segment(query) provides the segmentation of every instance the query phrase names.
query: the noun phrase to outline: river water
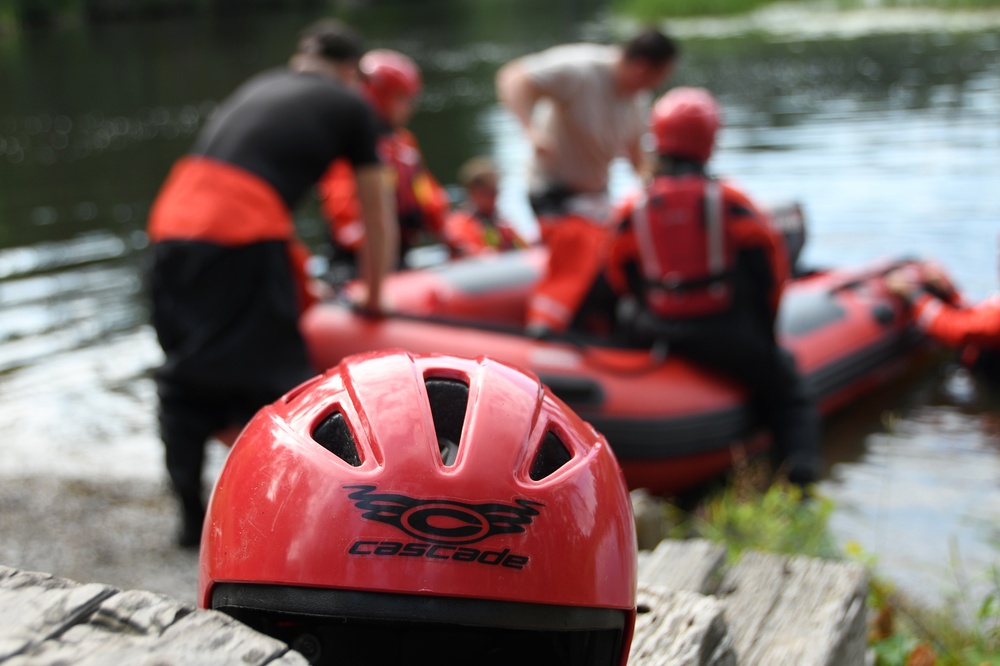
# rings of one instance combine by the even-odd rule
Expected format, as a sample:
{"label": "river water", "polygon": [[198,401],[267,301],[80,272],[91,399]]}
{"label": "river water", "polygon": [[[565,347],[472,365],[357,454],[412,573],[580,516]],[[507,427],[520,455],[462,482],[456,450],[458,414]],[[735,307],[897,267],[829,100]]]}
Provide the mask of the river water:
{"label": "river water", "polygon": [[[148,372],[161,358],[147,320],[142,274],[145,214],[172,161],[185,152],[214,105],[249,74],[283,61],[298,29],[315,17],[291,13],[221,19],[136,22],[32,32],[0,42],[0,378],[0,477],[42,475],[161,479],[160,447],[153,426],[154,394]],[[997,287],[997,237],[1000,230],[1000,43],[997,14],[869,13],[800,14],[783,8],[729,21],[680,21],[667,25],[685,48],[675,83],[710,86],[723,104],[726,125],[713,166],[763,200],[795,198],[805,204],[810,234],[803,260],[807,266],[849,265],[883,256],[913,255],[938,259],[972,300],[983,297]],[[838,537],[876,556],[880,570],[911,594],[938,602],[977,584],[978,576],[996,562],[1000,498],[1000,413],[996,397],[948,365],[898,383],[831,419],[825,432],[829,474],[821,489],[838,504],[831,523]],[[473,154],[491,154],[503,168],[501,206],[528,234],[535,233],[524,197],[526,147],[512,119],[496,103],[491,80],[498,66],[512,57],[564,41],[609,38],[613,31],[603,2],[447,1],[350,6],[343,16],[363,29],[371,44],[411,53],[425,70],[425,93],[412,127],[422,142],[430,167],[444,183],[453,183],[459,163]],[[322,224],[312,203],[299,214],[301,234],[319,251],[325,242]],[[616,164],[613,189],[623,193],[633,182],[625,167]],[[216,466],[225,454],[219,446],[211,451]]]}

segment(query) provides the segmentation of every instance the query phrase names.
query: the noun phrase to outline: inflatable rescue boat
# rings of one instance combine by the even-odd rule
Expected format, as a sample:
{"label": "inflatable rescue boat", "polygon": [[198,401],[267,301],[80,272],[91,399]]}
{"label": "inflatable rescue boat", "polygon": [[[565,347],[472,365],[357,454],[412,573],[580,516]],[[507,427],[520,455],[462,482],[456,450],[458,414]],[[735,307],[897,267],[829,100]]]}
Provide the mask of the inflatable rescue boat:
{"label": "inflatable rescue boat", "polygon": [[[545,262],[545,249],[532,249],[466,259],[431,268],[392,274],[385,285],[386,302],[396,314],[373,318],[357,311],[345,301],[319,303],[304,314],[301,327],[316,366],[329,368],[351,353],[390,348],[471,356],[487,355],[534,372],[561,398],[609,439],[631,488],[644,487],[658,494],[674,494],[700,485],[727,470],[738,456],[767,447],[767,438],[747,407],[744,391],[732,381],[701,368],[667,351],[615,347],[595,340],[532,339],[521,332],[526,294]],[[903,303],[884,289],[882,276],[911,260],[881,262],[854,268],[817,271],[795,278],[785,292],[779,319],[780,340],[794,355],[821,412],[827,414],[905,372],[913,364],[922,341]]]}

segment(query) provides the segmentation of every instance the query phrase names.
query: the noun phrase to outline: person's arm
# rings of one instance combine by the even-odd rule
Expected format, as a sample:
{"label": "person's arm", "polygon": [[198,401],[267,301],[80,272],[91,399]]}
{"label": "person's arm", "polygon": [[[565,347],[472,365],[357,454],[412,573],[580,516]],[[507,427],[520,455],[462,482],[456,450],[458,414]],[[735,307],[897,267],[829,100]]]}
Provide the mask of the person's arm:
{"label": "person's arm", "polygon": [[387,167],[377,162],[356,168],[357,189],[365,235],[364,249],[361,255],[361,273],[368,289],[363,305],[367,309],[378,312],[381,308],[381,285],[386,274],[394,270],[399,251],[399,233],[391,187],[392,180]]}
{"label": "person's arm", "polygon": [[641,136],[634,139],[628,146],[627,151],[627,156],[640,180],[644,182],[648,176],[653,170],[645,152],[642,148]]}
{"label": "person's arm", "polygon": [[941,265],[934,263],[928,263],[921,266],[921,278],[927,291],[944,302],[955,307],[969,307]]}
{"label": "person's arm", "polygon": [[604,274],[609,285],[619,298],[630,293],[640,299],[643,295],[641,287],[630,276],[631,268],[639,263],[639,251],[637,239],[633,230],[632,217],[639,201],[638,197],[631,197],[612,212],[613,225],[615,230],[605,262]]}
{"label": "person's arm", "polygon": [[496,90],[499,101],[507,107],[518,120],[535,151],[540,157],[551,153],[551,148],[547,140],[533,129],[532,118],[536,103],[545,95],[544,91],[537,85],[519,60],[514,60],[501,67],[496,76]]}
{"label": "person's arm", "polygon": [[[966,307],[953,284],[941,268],[935,265],[906,266],[895,269],[885,276],[884,283],[887,290],[903,299],[912,308],[913,316],[919,327],[932,338],[945,345],[956,349],[969,345],[978,345],[994,348],[1000,343],[1000,302],[996,298]],[[928,290],[928,279],[932,282]]]}
{"label": "person's arm", "polygon": [[760,269],[754,274],[759,274],[761,286],[766,292],[768,304],[772,317],[776,317],[783,291],[790,277],[790,269],[787,251],[780,232],[771,222],[770,218],[741,191],[730,184],[721,183],[725,220],[738,252],[747,253],[747,257],[757,257],[752,261]]}
{"label": "person's arm", "polygon": [[915,304],[918,298],[927,295],[957,309],[964,309],[971,306],[963,297],[947,275],[942,267],[933,263],[927,263],[920,265],[908,265],[895,268],[884,277],[883,283],[887,290],[906,301],[911,306]]}
{"label": "person's arm", "polygon": [[959,348],[968,345],[973,345],[996,348],[1000,340],[1000,301],[991,299],[966,308],[958,308],[929,294],[919,294],[913,304],[914,316],[921,328],[933,338],[952,348]]}
{"label": "person's arm", "polygon": [[516,117],[526,132],[530,132],[533,110],[536,103],[542,96],[541,90],[534,84],[525,68],[517,59],[501,67],[496,76],[496,89],[498,98]]}

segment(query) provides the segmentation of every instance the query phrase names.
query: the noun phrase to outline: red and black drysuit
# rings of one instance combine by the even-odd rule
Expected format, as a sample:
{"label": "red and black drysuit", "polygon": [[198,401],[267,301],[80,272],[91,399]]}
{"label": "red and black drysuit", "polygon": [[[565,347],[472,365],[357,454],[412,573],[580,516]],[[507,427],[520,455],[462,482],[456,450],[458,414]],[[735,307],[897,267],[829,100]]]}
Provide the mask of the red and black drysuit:
{"label": "red and black drysuit", "polygon": [[469,207],[461,207],[450,212],[445,220],[443,235],[446,243],[449,247],[453,258],[472,256],[486,252],[508,251],[527,247],[528,243],[521,237],[509,222],[495,214],[485,215]]}
{"label": "red and black drysuit", "polygon": [[[669,223],[679,212],[676,206],[689,206],[691,218],[705,230],[710,226],[709,182],[698,165],[680,162],[670,174],[658,174],[642,199],[628,208],[613,240],[606,266],[576,320],[575,326],[586,325],[595,309],[613,313],[621,298],[631,296],[641,304],[641,312],[628,331],[632,343],[650,344],[656,340],[665,341],[672,352],[738,380],[748,388],[752,406],[773,434],[773,464],[784,468],[792,482],[803,485],[817,480],[822,470],[818,415],[790,354],[776,343],[775,321],[781,294],[790,272],[780,233],[740,190],[726,183],[715,183],[716,220],[720,220],[722,257],[712,271],[707,260],[700,271],[668,264],[704,255],[706,230],[684,235]],[[658,260],[650,257],[650,249],[658,245],[669,249]]]}
{"label": "red and black drysuit", "polygon": [[151,288],[153,324],[166,358],[156,373],[160,426],[170,478],[182,502],[186,522],[199,523],[203,512],[201,477],[206,439],[223,428],[244,423],[256,410],[316,373],[310,362],[297,323],[305,301],[304,247],[297,242],[291,212],[336,158],[345,158],[357,167],[377,163],[375,115],[361,98],[326,76],[276,68],[253,77],[226,100],[203,129],[190,154],[177,161],[152,206],[148,228],[152,246]]}
{"label": "red and black drysuit", "polygon": [[976,375],[993,384],[1000,386],[1000,293],[975,304],[966,304],[958,293],[940,293],[931,289],[930,293],[919,294],[913,301],[914,315],[919,327],[935,340],[959,352],[961,362]]}
{"label": "red and black drysuit", "polygon": [[[377,149],[383,163],[390,167],[395,180],[396,209],[400,232],[400,245],[397,266],[403,266],[406,253],[411,249],[440,238],[449,206],[449,196],[427,168],[417,138],[406,128],[391,128],[379,121]],[[333,262],[347,268],[347,275],[354,278],[357,268],[357,256],[364,239],[364,230],[361,220],[353,170],[349,160],[338,160],[324,176],[319,185],[322,210],[331,224],[333,244]]]}

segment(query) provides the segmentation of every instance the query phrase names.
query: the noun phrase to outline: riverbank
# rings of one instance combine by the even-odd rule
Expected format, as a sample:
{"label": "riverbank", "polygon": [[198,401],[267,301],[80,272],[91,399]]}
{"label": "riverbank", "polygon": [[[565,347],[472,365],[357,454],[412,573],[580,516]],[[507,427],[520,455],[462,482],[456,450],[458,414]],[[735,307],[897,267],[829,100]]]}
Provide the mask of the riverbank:
{"label": "riverbank", "polygon": [[[84,583],[97,582],[119,588],[156,592],[187,605],[196,605],[198,552],[173,546],[175,523],[172,499],[164,483],[148,480],[85,480],[40,476],[5,478],[0,488],[0,564],[28,571],[42,571]],[[796,500],[774,490],[755,499],[752,492],[738,486],[704,506],[701,515],[710,519],[699,535],[718,539],[724,532],[733,537],[727,544],[733,561],[743,552],[764,548],[781,552],[829,555],[830,544],[821,532],[830,507],[815,504],[804,510],[796,509]],[[992,663],[997,654],[985,651],[996,642],[981,634],[957,634],[955,625],[940,620],[916,629],[941,632],[939,637],[915,631],[910,617],[933,618],[935,610],[900,604],[901,599],[880,581],[872,589],[873,611],[881,618],[873,644],[884,666],[902,666],[915,650],[938,649],[941,661],[927,663],[962,665]],[[647,498],[639,512],[648,530],[659,510]],[[984,606],[981,624],[973,629],[988,628],[991,610]],[[980,650],[966,658],[958,650]],[[668,534],[656,534],[647,548]]]}
{"label": "riverbank", "polygon": [[100,582],[121,588],[146,590],[166,595],[188,604],[196,604],[198,551],[177,548],[174,544],[176,525],[173,501],[165,484],[153,481],[85,480],[35,476],[3,479],[0,490],[0,563],[25,570],[40,571],[82,582]]}

